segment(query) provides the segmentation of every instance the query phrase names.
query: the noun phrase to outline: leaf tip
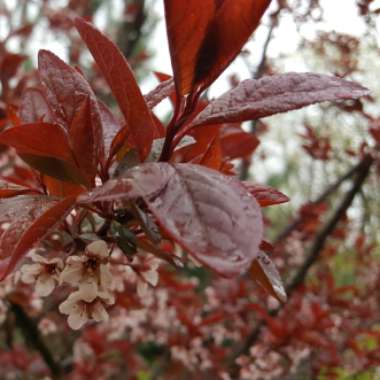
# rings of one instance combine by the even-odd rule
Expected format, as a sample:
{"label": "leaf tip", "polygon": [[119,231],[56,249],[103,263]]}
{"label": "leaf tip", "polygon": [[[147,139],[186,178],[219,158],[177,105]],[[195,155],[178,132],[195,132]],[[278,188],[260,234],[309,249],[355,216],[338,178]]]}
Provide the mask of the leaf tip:
{"label": "leaf tip", "polygon": [[92,23],[88,21],[84,18],[79,16],[75,16],[73,19],[73,24],[77,30],[80,35],[85,32],[85,29],[96,29]]}
{"label": "leaf tip", "polygon": [[59,58],[59,57],[49,50],[44,49],[40,49],[38,52],[38,70],[40,70],[45,66],[51,65],[55,63],[63,61]]}
{"label": "leaf tip", "polygon": [[286,303],[287,301],[287,295],[285,290],[283,286],[273,285],[273,289],[276,295],[278,300],[283,303]]}

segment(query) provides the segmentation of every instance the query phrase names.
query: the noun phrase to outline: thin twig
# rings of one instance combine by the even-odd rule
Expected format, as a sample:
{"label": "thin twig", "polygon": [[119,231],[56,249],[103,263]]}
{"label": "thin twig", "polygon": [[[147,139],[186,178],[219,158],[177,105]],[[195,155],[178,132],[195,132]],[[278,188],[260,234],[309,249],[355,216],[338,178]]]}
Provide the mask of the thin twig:
{"label": "thin twig", "polygon": [[[361,162],[352,167],[324,191],[317,199],[312,202],[312,204],[316,205],[320,203],[325,201],[327,198],[338,190],[342,183],[351,178],[362,166],[362,162]],[[276,245],[290,235],[290,233],[294,231],[303,221],[303,217],[299,216],[290,224],[287,225],[285,229],[281,231],[278,235],[273,241],[273,245]]]}
{"label": "thin twig", "polygon": [[287,287],[288,296],[299,286],[303,283],[307,274],[311,267],[318,259],[323,249],[328,238],[335,229],[339,222],[346,213],[347,210],[351,205],[356,195],[358,194],[370,171],[371,166],[374,161],[372,156],[368,155],[363,158],[357,170],[357,175],[350,190],[343,199],[339,206],[328,222],[316,237],[306,260],[293,279]]}

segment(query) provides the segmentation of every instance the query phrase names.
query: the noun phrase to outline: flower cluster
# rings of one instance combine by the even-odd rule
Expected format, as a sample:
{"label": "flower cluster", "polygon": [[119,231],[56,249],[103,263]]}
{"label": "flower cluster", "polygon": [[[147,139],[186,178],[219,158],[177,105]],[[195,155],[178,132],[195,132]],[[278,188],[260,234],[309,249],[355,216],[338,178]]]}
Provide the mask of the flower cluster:
{"label": "flower cluster", "polygon": [[23,265],[20,270],[20,277],[22,282],[28,284],[35,284],[35,291],[38,296],[45,297],[51,294],[57,285],[65,284],[75,289],[59,306],[59,311],[68,316],[68,325],[74,330],[80,329],[87,321],[92,320],[97,322],[108,321],[109,316],[106,308],[115,303],[115,292],[122,292],[126,290],[125,283],[134,285],[141,302],[145,304],[152,302],[152,295],[149,286],[156,286],[159,278],[158,271],[160,260],[154,256],[145,252],[140,252],[128,263],[111,262],[110,254],[106,241],[98,240],[87,245],[84,252],[70,256],[64,261],[59,258],[47,258],[35,252],[30,255],[33,263]]}
{"label": "flower cluster", "polygon": [[110,270],[108,246],[105,241],[99,240],[93,242],[87,246],[83,254],[70,256],[66,261],[65,267],[60,276],[60,283],[66,283],[77,288],[59,307],[61,313],[68,315],[68,324],[73,329],[79,329],[89,320],[94,320],[98,322],[108,320],[108,314],[105,307],[113,304],[115,300],[113,295],[110,291],[112,284],[112,276]]}

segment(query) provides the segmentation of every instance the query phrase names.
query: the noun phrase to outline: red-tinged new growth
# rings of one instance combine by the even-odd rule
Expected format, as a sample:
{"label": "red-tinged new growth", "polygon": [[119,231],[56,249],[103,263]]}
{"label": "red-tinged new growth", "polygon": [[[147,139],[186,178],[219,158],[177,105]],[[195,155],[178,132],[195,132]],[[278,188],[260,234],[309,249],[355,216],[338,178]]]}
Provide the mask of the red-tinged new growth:
{"label": "red-tinged new growth", "polygon": [[[330,340],[321,338],[315,331],[332,323],[315,299],[288,301],[302,314],[296,322],[282,326],[261,305],[277,306],[286,302],[288,294],[275,265],[277,259],[269,256],[275,248],[264,239],[263,208],[287,202],[290,198],[274,188],[239,180],[236,176],[235,159],[245,160],[253,154],[260,143],[259,136],[246,131],[242,123],[326,101],[339,102],[358,99],[368,94],[368,90],[358,84],[332,76],[309,73],[291,73],[246,80],[212,101],[200,96],[234,60],[258,25],[271,0],[164,0],[165,14],[174,77],[157,74],[162,83],[143,97],[127,60],[118,47],[90,23],[79,17],[74,18],[73,23],[93,57],[121,112],[122,117],[99,99],[81,71],[67,64],[51,52],[43,50],[38,55],[38,83],[26,90],[18,101],[19,108],[0,131],[0,143],[11,149],[3,151],[6,169],[0,176],[0,277],[5,285],[12,281],[11,292],[5,294],[12,306],[52,297],[52,305],[67,317],[67,324],[71,329],[84,331],[74,348],[74,375],[84,373],[91,378],[86,366],[88,356],[96,369],[113,349],[123,353],[122,360],[132,377],[147,376],[137,368],[136,352],[145,350],[144,343],[152,343],[152,351],[163,352],[162,372],[170,366],[170,378],[181,378],[180,371],[184,369],[198,378],[230,379],[226,367],[237,343],[247,338],[249,324],[258,316],[268,325],[272,340],[279,348],[289,331],[298,331],[297,340],[313,342],[332,352]],[[153,109],[167,97],[173,104],[173,116],[166,126]],[[308,210],[312,220],[305,230],[314,232],[324,210],[313,206]],[[254,295],[254,282],[270,296]],[[5,302],[0,301],[0,323],[4,318]],[[106,362],[105,378],[114,375]],[[293,244],[294,253],[304,248]],[[302,318],[307,313],[309,326]],[[176,364],[167,366],[166,359]]]}
{"label": "red-tinged new growth", "polygon": [[105,36],[90,24],[79,18],[75,19],[75,25],[83,40],[89,49],[112,91],[124,116],[127,127],[130,131],[133,141],[133,145],[139,153],[141,161],[148,157],[153,140],[158,134],[150,110],[147,105],[135,80],[129,64],[119,49]]}

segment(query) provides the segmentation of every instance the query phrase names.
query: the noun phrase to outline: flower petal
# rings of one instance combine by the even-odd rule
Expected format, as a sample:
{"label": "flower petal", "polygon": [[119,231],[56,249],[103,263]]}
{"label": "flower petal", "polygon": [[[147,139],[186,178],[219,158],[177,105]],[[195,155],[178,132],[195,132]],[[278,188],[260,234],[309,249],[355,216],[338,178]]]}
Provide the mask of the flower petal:
{"label": "flower petal", "polygon": [[108,256],[108,247],[106,242],[102,240],[97,240],[87,245],[86,250],[87,253],[101,259],[109,257]]}
{"label": "flower petal", "polygon": [[55,287],[55,281],[54,279],[51,275],[44,273],[37,277],[35,292],[36,291],[37,295],[42,296],[40,297],[45,297],[52,293]]}
{"label": "flower petal", "polygon": [[38,263],[33,263],[35,264],[27,264],[23,265],[20,269],[21,275],[21,281],[27,284],[31,284],[35,282],[36,281],[36,277],[41,273],[43,269],[42,265]]}
{"label": "flower petal", "polygon": [[103,264],[101,264],[100,267],[100,284],[103,289],[109,289],[112,285],[113,279],[112,275],[110,271],[109,265]]}
{"label": "flower petal", "polygon": [[81,261],[77,261],[71,260],[70,262],[68,261],[63,271],[61,272],[60,277],[60,283],[66,282],[67,283],[75,286],[79,285],[79,283],[82,277],[83,269],[83,262]]}
{"label": "flower petal", "polygon": [[79,296],[77,291],[71,294],[70,294],[68,298],[63,302],[59,305],[59,311],[63,314],[69,315],[77,311],[80,305],[76,304],[80,301],[80,296]]}
{"label": "flower petal", "polygon": [[37,251],[33,251],[30,255],[31,258],[34,262],[42,264],[46,264],[47,263],[47,259],[41,255],[37,253],[35,252]]}
{"label": "flower petal", "polygon": [[156,269],[151,269],[151,270],[144,272],[141,273],[142,276],[150,285],[155,286],[158,284],[159,276],[159,275]]}
{"label": "flower petal", "polygon": [[80,294],[81,299],[87,302],[91,302],[97,297],[98,293],[98,288],[97,279],[93,277],[87,277],[81,281],[79,285],[79,288],[77,293]]}
{"label": "flower petal", "polygon": [[74,330],[78,330],[88,321],[88,317],[86,312],[85,309],[80,308],[77,312],[70,314],[67,320],[69,326]]}
{"label": "flower petal", "polygon": [[98,322],[104,321],[104,322],[108,321],[109,316],[103,304],[100,300],[98,300],[92,305],[91,310],[91,318]]}
{"label": "flower petal", "polygon": [[137,283],[137,293],[140,298],[140,299],[144,299],[145,297],[149,296],[149,287],[147,283],[143,281],[139,280]]}

